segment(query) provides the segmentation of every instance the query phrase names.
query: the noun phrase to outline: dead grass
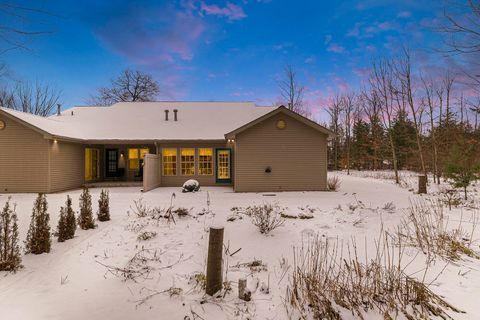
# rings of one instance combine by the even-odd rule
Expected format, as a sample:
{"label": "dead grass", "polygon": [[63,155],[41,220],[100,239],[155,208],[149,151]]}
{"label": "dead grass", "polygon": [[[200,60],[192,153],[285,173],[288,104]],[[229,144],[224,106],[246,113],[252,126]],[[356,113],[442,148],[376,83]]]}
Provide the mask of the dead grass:
{"label": "dead grass", "polygon": [[252,206],[246,208],[245,214],[251,217],[251,221],[259,230],[263,234],[267,234],[284,224],[285,220],[282,216],[283,210],[278,204],[266,203],[262,205]]}
{"label": "dead grass", "polygon": [[328,177],[327,182],[327,187],[328,191],[338,191],[341,185],[341,182],[338,176],[334,176],[332,177]]}
{"label": "dead grass", "polygon": [[303,243],[302,247],[294,249],[294,257],[293,270],[287,290],[287,309],[293,318],[337,320],[344,319],[343,314],[349,314],[348,319],[352,314],[359,319],[368,319],[368,314],[377,313],[387,319],[395,319],[402,315],[408,319],[428,319],[435,316],[445,319],[451,319],[447,311],[462,312],[451,305],[429,289],[427,285],[406,274],[402,266],[403,249],[391,245],[388,236],[384,232],[377,244],[376,251],[372,260],[360,261],[355,243],[344,246],[337,240],[332,243],[318,235]]}
{"label": "dead grass", "polygon": [[472,238],[478,222],[478,212],[472,212],[471,230],[468,231],[463,228],[463,216],[460,217],[460,221],[456,227],[450,227],[448,217],[444,212],[444,206],[442,200],[426,200],[421,199],[411,201],[409,207],[406,212],[407,216],[403,219],[401,224],[397,231],[397,241],[405,242],[408,245],[418,247],[428,256],[436,255],[452,261],[459,260],[464,255],[478,259],[480,257],[472,248]]}

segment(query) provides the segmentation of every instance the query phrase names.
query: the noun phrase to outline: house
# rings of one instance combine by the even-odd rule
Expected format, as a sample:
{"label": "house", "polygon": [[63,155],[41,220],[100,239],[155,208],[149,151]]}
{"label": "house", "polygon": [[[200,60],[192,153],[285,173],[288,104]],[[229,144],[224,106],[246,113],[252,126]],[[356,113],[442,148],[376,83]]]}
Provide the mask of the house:
{"label": "house", "polygon": [[88,183],[112,181],[143,183],[144,192],[160,186],[181,186],[187,179],[197,179],[202,186],[232,186],[235,192],[289,191],[326,190],[327,170],[327,139],[333,133],[322,126],[283,107],[260,107],[250,102],[128,102],[115,104],[109,107],[75,107],[45,118],[0,107],[0,192],[38,192],[51,193],[80,187]]}

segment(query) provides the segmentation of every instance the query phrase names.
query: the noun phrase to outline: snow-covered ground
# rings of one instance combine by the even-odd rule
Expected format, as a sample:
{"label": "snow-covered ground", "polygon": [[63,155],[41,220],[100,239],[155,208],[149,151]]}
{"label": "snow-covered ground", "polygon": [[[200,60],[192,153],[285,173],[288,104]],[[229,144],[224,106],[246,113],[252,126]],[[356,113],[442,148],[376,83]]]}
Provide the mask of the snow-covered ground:
{"label": "snow-covered ground", "polygon": [[[142,194],[138,188],[110,188],[111,222],[97,222],[97,229],[85,231],[79,229],[74,239],[63,243],[53,242],[50,254],[22,256],[24,268],[15,274],[0,272],[0,319],[257,319],[287,319],[285,296],[292,264],[293,247],[301,245],[303,239],[317,233],[327,238],[349,241],[356,239],[360,247],[365,246],[371,249],[382,228],[393,229],[399,224],[411,199],[421,197],[405,187],[398,187],[386,176],[354,172],[351,176],[341,173],[329,173],[340,177],[341,185],[338,192],[289,192],[272,194],[252,193],[233,193],[230,188],[206,187],[195,193],[181,193],[179,188],[161,188]],[[465,258],[454,263],[438,258],[430,269],[431,289],[466,314],[449,313],[455,319],[480,319],[480,310],[477,303],[480,292],[480,260]],[[231,282],[233,290],[220,299],[206,298],[195,280],[195,274],[205,274],[209,225],[225,225],[225,245],[233,256],[226,256],[224,263],[224,279]],[[227,222],[232,213],[231,208],[276,202],[294,215],[313,207],[313,219],[286,219],[285,224],[266,235],[260,234],[247,216]],[[132,212],[133,202],[141,197],[149,207],[169,208],[172,193],[176,194],[172,206],[192,209],[189,216],[176,218],[175,224],[164,219],[139,218]],[[142,249],[147,249],[146,254],[157,252],[149,274],[126,280],[109,272],[106,266],[123,268],[134,255]],[[35,194],[0,194],[0,207],[10,195],[19,215],[21,240],[25,239]],[[52,229],[57,226],[59,207],[65,203],[67,193],[73,198],[74,208],[78,210],[79,190],[47,195]],[[464,228],[470,228],[472,210],[458,208],[446,211],[452,224],[462,222]],[[415,260],[408,268],[409,274],[423,276],[424,260],[417,249],[406,250],[407,257]],[[237,298],[237,279],[247,276],[248,286],[253,290],[252,301],[245,303]],[[254,271],[242,264],[261,259],[265,267]],[[156,238],[144,241],[136,238],[144,231],[157,232]],[[92,189],[94,212],[101,189]],[[211,202],[211,213],[196,215],[207,208],[207,193]],[[479,192],[473,187],[469,195],[480,202]],[[395,210],[383,209],[388,202],[394,203]],[[408,178],[414,189],[415,175],[410,174]],[[477,229],[473,238],[480,239]],[[478,251],[478,242],[472,247]]]}

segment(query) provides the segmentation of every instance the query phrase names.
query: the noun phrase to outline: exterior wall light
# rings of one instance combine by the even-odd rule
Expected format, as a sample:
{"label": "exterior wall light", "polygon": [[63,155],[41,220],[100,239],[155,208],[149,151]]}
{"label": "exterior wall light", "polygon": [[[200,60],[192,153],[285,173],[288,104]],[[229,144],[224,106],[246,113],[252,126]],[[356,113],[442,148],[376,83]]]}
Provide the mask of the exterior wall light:
{"label": "exterior wall light", "polygon": [[272,170],[270,166],[267,166],[265,169],[265,173],[271,173]]}

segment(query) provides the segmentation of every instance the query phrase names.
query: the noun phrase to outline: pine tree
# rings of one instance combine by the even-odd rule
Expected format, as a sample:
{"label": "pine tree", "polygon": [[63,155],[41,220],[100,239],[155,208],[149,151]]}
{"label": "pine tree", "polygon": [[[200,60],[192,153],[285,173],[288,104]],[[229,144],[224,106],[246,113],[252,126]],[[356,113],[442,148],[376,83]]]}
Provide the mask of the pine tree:
{"label": "pine tree", "polygon": [[82,193],[80,196],[80,212],[78,220],[78,223],[81,229],[86,230],[95,228],[94,219],[93,221],[92,204],[91,195],[88,188],[84,188]]}
{"label": "pine tree", "polygon": [[109,199],[109,195],[108,191],[104,190],[102,190],[100,196],[100,198],[98,202],[99,206],[99,209],[97,213],[98,219],[100,221],[108,221],[110,220]]}
{"label": "pine tree", "polygon": [[66,240],[72,239],[74,237],[76,229],[76,220],[74,212],[71,206],[72,204],[71,198],[68,195],[65,207],[61,207],[60,212],[60,216],[58,225],[57,230],[58,241],[63,242]]}
{"label": "pine tree", "polygon": [[480,146],[479,144],[474,141],[468,141],[462,145],[455,145],[452,150],[446,166],[446,176],[452,180],[451,183],[455,188],[462,188],[464,192],[464,197],[467,201],[467,189],[471,182],[480,178],[480,161],[476,152]]}
{"label": "pine tree", "polygon": [[16,271],[22,267],[21,262],[17,218],[15,204],[12,209],[10,206],[10,199],[9,197],[0,215],[0,271]]}
{"label": "pine tree", "polygon": [[25,241],[26,249],[26,253],[30,253],[37,254],[46,253],[50,252],[51,245],[50,230],[49,222],[48,205],[45,194],[40,193],[35,201],[34,206],[31,217],[31,221],[27,236],[26,243]]}
{"label": "pine tree", "polygon": [[66,226],[68,238],[66,239],[72,239],[74,238],[77,226],[77,223],[74,210],[72,208],[72,200],[69,195],[67,197],[66,206],[65,211],[66,209]]}

